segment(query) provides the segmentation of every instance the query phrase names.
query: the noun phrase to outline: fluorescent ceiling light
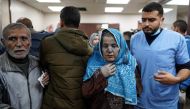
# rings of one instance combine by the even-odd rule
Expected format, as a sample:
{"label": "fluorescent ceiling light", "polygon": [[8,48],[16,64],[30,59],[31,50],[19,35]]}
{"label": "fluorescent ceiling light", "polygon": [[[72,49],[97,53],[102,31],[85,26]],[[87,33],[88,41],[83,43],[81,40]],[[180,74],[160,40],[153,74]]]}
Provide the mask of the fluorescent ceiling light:
{"label": "fluorescent ceiling light", "polygon": [[141,9],[137,12],[142,13],[142,9]]}
{"label": "fluorescent ceiling light", "polygon": [[105,3],[110,4],[129,4],[127,3],[131,0],[107,0],[107,2]]}
{"label": "fluorescent ceiling light", "polygon": [[123,11],[123,7],[105,7],[105,12],[122,12]]}
{"label": "fluorescent ceiling light", "polygon": [[168,5],[189,5],[189,0],[172,0],[166,3]]}
{"label": "fluorescent ceiling light", "polygon": [[62,1],[58,0],[35,0],[39,2],[50,3],[60,3]]}
{"label": "fluorescent ceiling light", "polygon": [[49,9],[55,12],[60,12],[63,8],[63,6],[48,6]]}
{"label": "fluorescent ceiling light", "polygon": [[[164,8],[164,13],[167,13],[173,10],[172,8]],[[142,13],[142,9],[141,9],[137,12]]]}

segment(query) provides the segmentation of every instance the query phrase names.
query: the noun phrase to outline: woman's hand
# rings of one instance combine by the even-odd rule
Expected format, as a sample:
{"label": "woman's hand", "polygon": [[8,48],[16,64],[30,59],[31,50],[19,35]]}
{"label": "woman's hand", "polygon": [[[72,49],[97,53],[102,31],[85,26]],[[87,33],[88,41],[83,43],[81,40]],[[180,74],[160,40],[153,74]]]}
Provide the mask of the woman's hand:
{"label": "woman's hand", "polygon": [[105,78],[106,77],[113,75],[114,73],[115,75],[116,67],[113,63],[112,63],[108,63],[110,64],[107,64],[101,67],[100,70]]}

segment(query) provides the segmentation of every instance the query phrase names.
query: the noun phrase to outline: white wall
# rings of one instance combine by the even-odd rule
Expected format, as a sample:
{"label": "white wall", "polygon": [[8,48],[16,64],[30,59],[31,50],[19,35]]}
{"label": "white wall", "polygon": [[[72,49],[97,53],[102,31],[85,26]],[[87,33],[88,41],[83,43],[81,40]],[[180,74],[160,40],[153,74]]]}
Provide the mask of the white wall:
{"label": "white wall", "polygon": [[[133,29],[137,28],[137,22],[140,18],[140,15],[127,15],[111,14],[92,14],[94,15],[81,14],[81,23],[119,23],[120,25],[120,30],[123,32],[127,30]],[[59,21],[59,13],[55,14],[45,14],[45,21],[43,22],[46,22],[45,26],[47,26],[51,24],[53,24],[55,28],[56,26]]]}
{"label": "white wall", "polygon": [[[31,19],[36,30],[41,30],[46,28],[47,26],[52,25],[53,25],[54,29],[55,29],[60,19],[59,17],[59,13],[55,13],[53,14],[47,13],[45,14],[36,9],[33,8],[21,2],[16,0],[12,0],[11,6],[12,16],[12,22],[14,22],[20,17],[27,17]],[[123,15],[117,14],[83,14],[82,12],[81,17],[81,23],[119,23],[120,25],[120,32],[129,31],[132,29],[136,29],[137,27],[137,21],[141,19],[141,14],[135,15],[127,15],[121,14]],[[171,28],[172,24],[176,19],[177,11],[177,7],[173,6],[174,10],[164,15],[165,16],[165,20],[163,26],[169,29]]]}
{"label": "white wall", "polygon": [[186,20],[184,21],[188,22],[188,13],[184,13],[179,15],[178,14],[177,19]]}
{"label": "white wall", "polygon": [[2,26],[2,0],[0,0],[0,36],[1,38]]}
{"label": "white wall", "polygon": [[[111,14],[81,14],[81,23],[119,23],[120,25],[120,31],[122,32],[126,31],[130,31],[132,29],[136,29],[137,27],[137,21],[140,20],[141,20],[141,14],[137,15],[127,15]],[[176,17],[177,13],[175,7],[174,10],[166,14],[164,14],[165,19],[164,22],[163,27],[166,28],[170,29],[172,25],[172,24],[176,19]],[[45,14],[45,18],[44,22],[46,22],[45,26],[47,26],[51,24],[56,28],[56,26],[59,21],[59,13],[55,13],[57,14]]]}
{"label": "white wall", "polygon": [[32,23],[33,23],[34,29],[39,31],[44,29],[45,28],[44,25],[45,21],[44,23],[44,13],[43,13],[38,10],[23,3],[19,1],[15,0],[11,0],[11,8],[12,22],[16,22],[17,19],[21,17],[26,17],[30,19],[31,19]]}
{"label": "white wall", "polygon": [[2,5],[2,29],[7,25],[10,23],[9,14],[9,7],[8,0],[2,0],[1,3],[2,1],[1,7]]}
{"label": "white wall", "polygon": [[44,26],[46,27],[50,25],[53,25],[54,31],[56,29],[57,25],[58,24],[60,20],[59,13],[54,13],[56,14],[45,14],[44,17],[44,23],[45,21]]}
{"label": "white wall", "polygon": [[136,29],[137,27],[137,21],[141,19],[141,15],[127,15],[111,14],[104,14],[88,15],[82,14],[81,23],[119,23],[120,25],[120,31],[122,32],[126,31],[130,31],[132,29]]}
{"label": "white wall", "polygon": [[165,14],[164,15],[164,19],[165,17],[163,27],[169,29],[171,29],[173,22],[176,21],[177,17],[177,6],[171,6],[168,8],[172,7],[173,9],[174,10],[169,12]]}

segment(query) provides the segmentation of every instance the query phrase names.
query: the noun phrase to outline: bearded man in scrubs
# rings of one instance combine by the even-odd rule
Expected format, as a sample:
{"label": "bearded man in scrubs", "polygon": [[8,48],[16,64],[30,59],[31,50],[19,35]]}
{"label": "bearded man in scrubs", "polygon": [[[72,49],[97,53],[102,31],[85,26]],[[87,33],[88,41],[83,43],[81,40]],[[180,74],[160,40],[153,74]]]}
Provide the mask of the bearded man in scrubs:
{"label": "bearded man in scrubs", "polygon": [[[159,3],[153,2],[148,4],[143,8],[142,13],[142,31],[140,31],[133,36],[131,40],[131,51],[134,56],[137,60],[137,62],[140,68],[143,88],[143,92],[138,99],[138,103],[135,109],[177,109],[177,106],[179,98],[179,83],[183,81],[189,77],[190,73],[190,61],[187,48],[186,42],[184,37],[176,32],[170,30],[162,29],[161,26],[164,20],[163,13],[163,7]],[[176,72],[176,66],[180,69]]]}

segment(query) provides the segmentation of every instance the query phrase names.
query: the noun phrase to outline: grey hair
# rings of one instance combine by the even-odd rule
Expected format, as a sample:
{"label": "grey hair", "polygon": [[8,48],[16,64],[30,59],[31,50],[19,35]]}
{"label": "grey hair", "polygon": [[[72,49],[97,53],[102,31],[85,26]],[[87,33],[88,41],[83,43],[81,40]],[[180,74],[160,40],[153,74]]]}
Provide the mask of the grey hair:
{"label": "grey hair", "polygon": [[12,30],[19,29],[25,29],[27,32],[29,37],[31,38],[31,32],[30,31],[24,24],[20,23],[12,23],[8,25],[3,29],[3,38],[6,39],[10,34]]}
{"label": "grey hair", "polygon": [[97,33],[92,33],[89,39],[89,43],[92,44],[92,42],[95,38],[95,36],[98,36],[100,40],[100,35]]}
{"label": "grey hair", "polygon": [[94,36],[99,36],[100,39],[100,37],[98,33],[92,33],[89,40],[92,40],[96,37]]}

